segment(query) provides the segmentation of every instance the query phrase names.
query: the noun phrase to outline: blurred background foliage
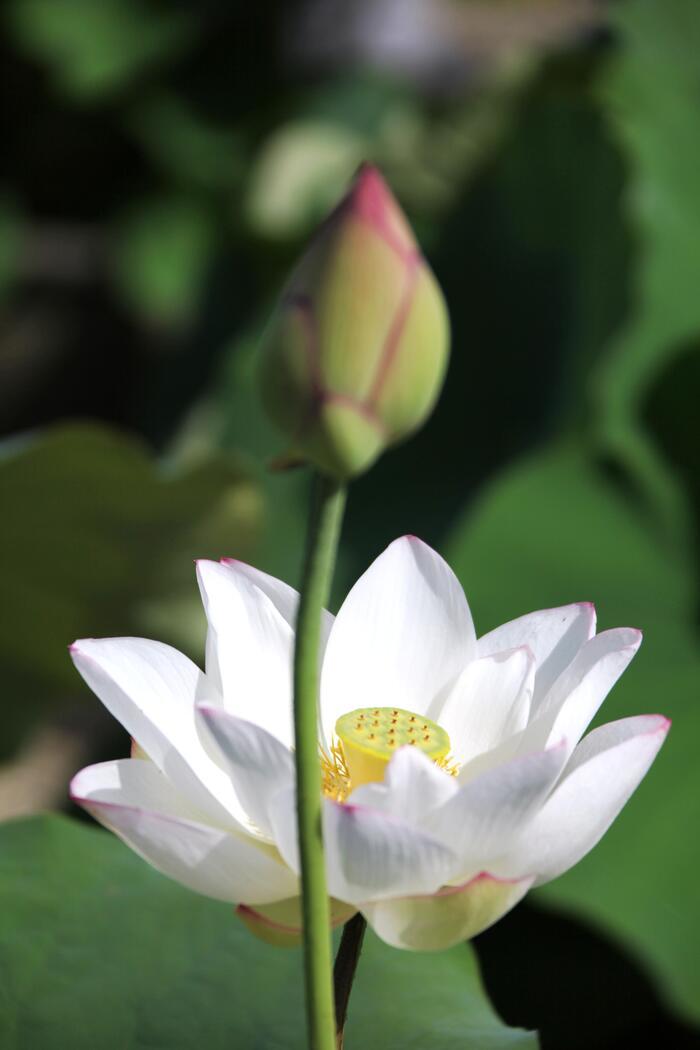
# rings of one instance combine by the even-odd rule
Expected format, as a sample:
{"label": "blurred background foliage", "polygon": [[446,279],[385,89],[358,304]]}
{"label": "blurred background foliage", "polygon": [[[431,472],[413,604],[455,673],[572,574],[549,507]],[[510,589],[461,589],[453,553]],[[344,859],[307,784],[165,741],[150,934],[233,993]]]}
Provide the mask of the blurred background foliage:
{"label": "blurred background foliage", "polygon": [[78,635],[142,633],[172,641],[199,658],[203,628],[190,559],[235,554],[295,583],[299,573],[307,490],[305,472],[271,473],[266,467],[284,448],[261,414],[254,383],[256,347],[271,304],[305,239],[364,158],[379,163],[411,218],[450,303],[455,349],[440,408],[423,431],[353,486],[335,591],[336,603],[371,559],[398,533],[417,533],[449,556],[466,588],[480,632],[530,609],[581,599],[595,599],[602,627],[631,623],[646,630],[643,652],[605,705],[605,719],[657,709],[674,717],[674,730],[656,766],[609,836],[582,864],[477,940],[491,998],[509,1023],[540,1028],[543,1047],[611,1047],[635,1038],[699,1046],[700,990],[698,607],[700,392],[700,8],[695,0],[299,0],[259,4],[123,0],[6,0],[1,18],[0,317],[0,562],[4,590],[0,621],[3,692],[0,816],[65,806],[65,781],[76,764],[118,753],[126,744],[73,675],[64,646]]}

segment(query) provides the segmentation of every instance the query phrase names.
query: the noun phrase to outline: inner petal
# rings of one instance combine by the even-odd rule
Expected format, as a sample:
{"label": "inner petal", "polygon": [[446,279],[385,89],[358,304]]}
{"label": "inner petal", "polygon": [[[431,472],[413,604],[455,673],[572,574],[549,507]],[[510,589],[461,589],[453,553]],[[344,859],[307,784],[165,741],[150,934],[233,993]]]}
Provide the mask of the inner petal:
{"label": "inner petal", "polygon": [[382,781],[387,765],[398,748],[406,745],[415,747],[424,752],[434,762],[442,765],[450,751],[450,740],[447,732],[439,725],[426,717],[404,709],[390,707],[357,709],[343,715],[336,721],[335,732],[340,742],[347,773],[353,789],[363,784]]}

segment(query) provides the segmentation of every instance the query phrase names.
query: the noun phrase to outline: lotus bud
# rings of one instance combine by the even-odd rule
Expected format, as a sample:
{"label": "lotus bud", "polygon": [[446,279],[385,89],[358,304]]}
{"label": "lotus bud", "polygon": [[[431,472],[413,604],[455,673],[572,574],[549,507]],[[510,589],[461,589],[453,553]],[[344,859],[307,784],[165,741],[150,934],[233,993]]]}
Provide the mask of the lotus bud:
{"label": "lotus bud", "polygon": [[294,451],[325,473],[344,481],[366,470],[386,448],[408,436],[426,420],[436,401],[445,375],[449,349],[449,322],[442,292],[420,252],[408,222],[377,169],[363,165],[346,197],[323,223],[291,275],[265,337],[261,366],[263,400],[271,418],[292,441]]}

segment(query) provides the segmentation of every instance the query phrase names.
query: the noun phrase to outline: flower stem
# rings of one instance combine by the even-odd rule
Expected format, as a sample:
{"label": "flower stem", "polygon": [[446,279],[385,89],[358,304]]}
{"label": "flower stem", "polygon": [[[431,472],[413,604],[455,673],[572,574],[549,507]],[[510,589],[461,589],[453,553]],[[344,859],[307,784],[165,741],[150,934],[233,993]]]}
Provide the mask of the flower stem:
{"label": "flower stem", "polygon": [[344,1032],[350,995],[362,947],[367,922],[359,912],[345,924],[333,971],[334,978],[337,1050],[343,1050]]}
{"label": "flower stem", "polygon": [[335,1023],[331,963],[332,959],[329,909],[322,838],[321,811],[322,804],[318,738],[319,656],[322,610],[328,599],[345,501],[345,488],[320,474],[316,479],[313,508],[311,515],[296,628],[294,663],[294,721],[295,725],[298,829],[301,869],[306,1007],[309,1047],[313,1050],[335,1050]]}

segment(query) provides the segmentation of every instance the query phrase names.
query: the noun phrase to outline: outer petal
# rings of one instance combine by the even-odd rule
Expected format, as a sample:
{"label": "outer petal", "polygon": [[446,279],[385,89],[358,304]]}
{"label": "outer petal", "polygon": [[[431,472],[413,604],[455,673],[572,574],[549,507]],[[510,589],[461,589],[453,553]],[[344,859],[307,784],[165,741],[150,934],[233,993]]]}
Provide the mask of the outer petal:
{"label": "outer petal", "polygon": [[268,836],[273,836],[268,810],[271,800],[282,789],[294,783],[294,765],[291,752],[275,737],[255,724],[238,718],[221,708],[205,704],[198,707],[204,723],[214,740],[222,757],[222,764],[229,772],[237,793],[250,819]]}
{"label": "outer petal", "polygon": [[454,797],[431,816],[432,833],[452,848],[459,858],[459,872],[463,878],[490,867],[493,858],[500,856],[512,839],[535,815],[561,772],[567,755],[564,743],[548,750],[515,759],[505,765],[485,772],[461,788]]}
{"label": "outer petal", "polygon": [[535,678],[535,659],[527,646],[502,652],[472,661],[460,675],[446,700],[438,720],[449,734],[453,752],[457,760],[462,764],[495,747],[502,740],[521,730],[527,724]]}
{"label": "outer petal", "polygon": [[454,874],[456,858],[452,851],[430,836],[418,831],[405,822],[368,808],[337,804],[326,800],[324,816],[324,841],[326,846],[329,890],[335,897],[353,903],[402,895],[433,892]]}
{"label": "outer petal", "polygon": [[378,935],[386,942],[394,947],[415,950],[442,950],[475,936],[499,919],[523,897],[532,883],[532,878],[517,880],[501,880],[483,872],[462,886],[443,888],[431,896],[408,897],[362,905],[362,913]]}
{"label": "outer petal", "polygon": [[563,780],[513,847],[498,864],[498,870],[513,874],[537,872],[537,885],[551,880],[573,866],[599,841],[647,772],[667,734],[671,723],[661,715],[630,718],[605,725],[591,732],[575,751]]}
{"label": "outer petal", "polygon": [[[375,810],[324,800],[324,840],[329,893],[340,900],[355,904],[365,901],[407,894],[431,893],[448,880],[455,870],[455,855],[446,846],[402,821]],[[294,790],[278,793],[272,808],[276,842],[285,861],[295,870],[299,870],[294,794]]]}
{"label": "outer petal", "polygon": [[570,750],[573,749],[610,690],[626,668],[641,644],[642,635],[637,629],[619,628],[600,633],[583,646],[573,661],[533,712],[533,717],[525,735],[524,748],[531,748],[566,737]]}
{"label": "outer petal", "polygon": [[[301,905],[301,898],[297,897],[253,908],[247,905],[239,905],[235,912],[252,933],[267,943],[282,947],[299,945],[302,941],[303,927]],[[348,921],[358,911],[355,907],[330,898],[330,925],[334,929]]]}
{"label": "outer petal", "polygon": [[336,617],[326,649],[322,680],[322,716],[326,740],[331,737],[338,716],[355,708],[371,706],[397,706],[426,714],[432,701],[439,696],[475,654],[476,642],[471,615],[462,588],[449,567],[439,555],[414,537],[405,537],[392,543],[355,584]]}
{"label": "outer petal", "polygon": [[207,698],[210,692],[206,679],[193,662],[173,648],[158,642],[134,638],[116,639],[82,639],[71,646],[71,655],[81,675],[111,713],[168,777],[182,795],[192,799],[196,806],[218,823],[234,822],[246,826],[247,818],[227,776],[208,756],[199,739],[195,723],[195,701]]}
{"label": "outer petal", "polygon": [[465,783],[488,770],[496,768],[520,755],[526,755],[566,739],[570,753],[612,687],[633,657],[641,641],[641,632],[631,629],[623,628],[603,632],[584,644],[571,663],[554,684],[546,696],[537,698],[537,689],[532,701],[530,721],[526,727],[510,736],[506,736],[494,747],[474,756],[465,763],[459,775],[460,782]]}
{"label": "outer petal", "polygon": [[[280,614],[293,630],[295,630],[299,594],[296,590],[281,580],[241,561],[229,558],[223,558],[220,563],[243,576],[251,582],[271,600]],[[323,610],[321,626],[321,651],[323,652],[335,618],[328,610]]]}
{"label": "outer petal", "polygon": [[297,892],[297,878],[271,849],[244,835],[219,829],[190,818],[187,803],[170,793],[162,773],[150,762],[128,759],[85,768],[75,777],[71,785],[71,797],[159,871],[198,893],[224,901],[262,903],[292,896]]}
{"label": "outer petal", "polygon": [[399,749],[388,764],[383,783],[369,783],[358,788],[352,793],[348,801],[350,805],[374,808],[414,824],[419,824],[426,819],[433,810],[442,805],[459,790],[455,778],[440,769],[425,755],[415,748],[407,746]]}
{"label": "outer petal", "polygon": [[525,645],[529,647],[535,658],[537,669],[535,688],[535,699],[544,696],[558,677],[572,661],[581,647],[595,634],[596,622],[595,608],[591,603],[586,602],[533,612],[502,625],[480,638],[478,642],[478,655],[483,656]]}
{"label": "outer petal", "polygon": [[228,566],[209,561],[199,561],[197,567],[198,578],[209,625],[207,673],[211,669],[221,682],[224,705],[228,710],[263,727],[290,747],[293,740],[292,715],[292,665],[293,631],[270,598],[242,573]]}

